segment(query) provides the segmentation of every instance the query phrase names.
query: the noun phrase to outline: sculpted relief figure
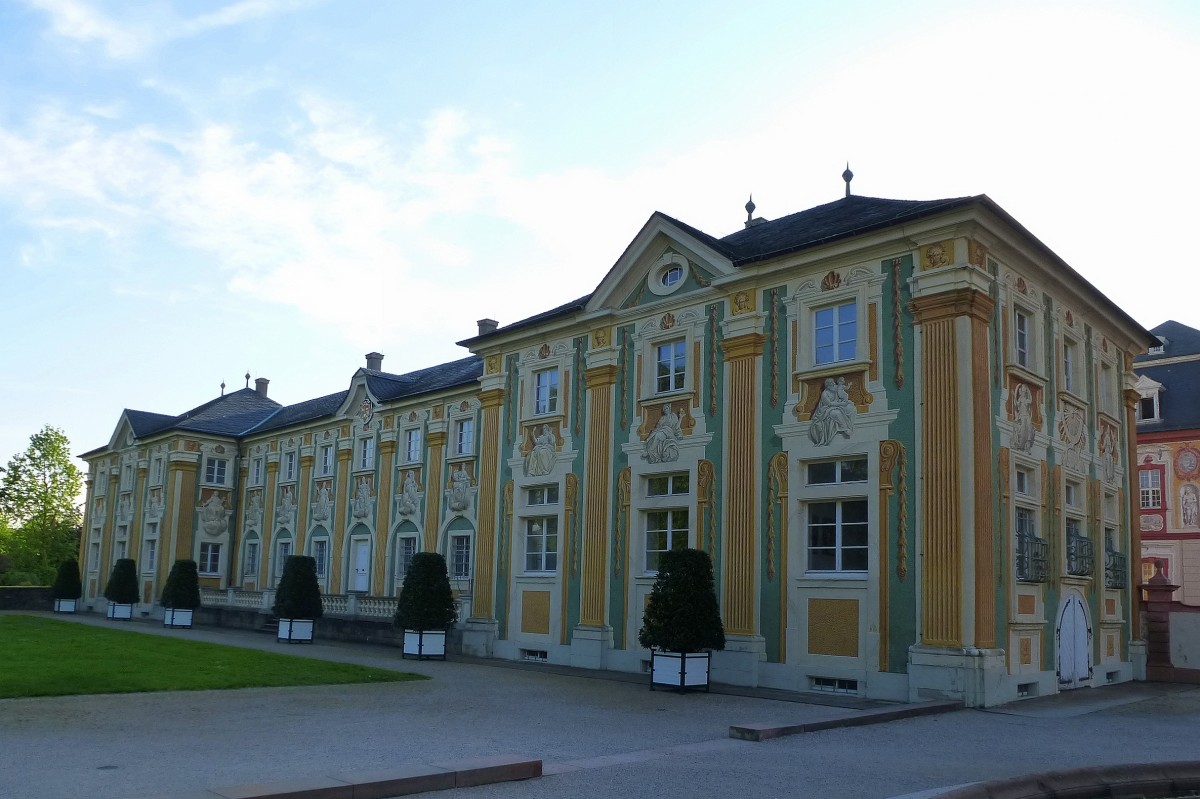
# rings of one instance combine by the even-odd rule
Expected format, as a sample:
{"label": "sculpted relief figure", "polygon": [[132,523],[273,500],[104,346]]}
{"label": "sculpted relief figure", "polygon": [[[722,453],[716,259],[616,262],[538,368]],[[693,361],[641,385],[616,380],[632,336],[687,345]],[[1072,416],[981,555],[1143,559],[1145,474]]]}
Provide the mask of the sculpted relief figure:
{"label": "sculpted relief figure", "polygon": [[849,387],[844,377],[839,377],[836,382],[831,378],[827,378],[815,411],[812,417],[809,435],[815,446],[829,445],[838,434],[849,438],[853,432],[854,418],[858,411],[849,397]]}
{"label": "sculpted relief figure", "polygon": [[1082,470],[1084,446],[1087,438],[1086,421],[1083,413],[1075,407],[1066,407],[1060,412],[1057,426],[1060,440],[1066,444],[1067,448],[1064,454],[1064,465],[1073,470]]}
{"label": "sculpted relief figure", "polygon": [[1012,448],[1022,452],[1029,452],[1033,445],[1036,432],[1032,414],[1033,404],[1033,399],[1031,391],[1024,383],[1017,385],[1014,401],[1014,425],[1012,435]]}
{"label": "sculpted relief figure", "polygon": [[1100,462],[1104,480],[1111,483],[1115,480],[1117,457],[1115,435],[1112,428],[1104,427],[1101,435],[1100,448]]}
{"label": "sculpted relief figure", "polygon": [[526,476],[542,476],[550,473],[555,463],[556,441],[554,430],[543,424],[540,428],[538,433],[533,439],[533,446],[525,460],[524,468]]}
{"label": "sculpted relief figure", "polygon": [[226,510],[220,497],[214,492],[203,506],[201,512],[201,520],[204,531],[211,536],[218,536],[226,531]]}
{"label": "sculpted relief figure", "polygon": [[670,403],[662,407],[660,418],[655,427],[646,439],[644,456],[649,463],[663,463],[676,461],[679,457],[678,442],[682,435],[682,431],[679,417]]}
{"label": "sculpted relief figure", "polygon": [[260,527],[263,519],[263,508],[259,492],[253,492],[250,497],[245,517],[247,527],[256,528]]}
{"label": "sculpted relief figure", "polygon": [[285,487],[281,494],[278,512],[282,521],[286,523],[290,522],[295,510],[294,495],[290,487]]}
{"label": "sculpted relief figure", "polygon": [[462,514],[468,509],[470,502],[471,477],[467,472],[464,464],[460,464],[451,474],[451,483],[449,503],[450,510],[458,514]]}
{"label": "sculpted relief figure", "polygon": [[319,487],[317,493],[316,501],[313,506],[313,519],[317,521],[327,521],[330,517],[330,501],[328,484],[323,483]]}
{"label": "sculpted relief figure", "polygon": [[413,471],[408,471],[405,476],[402,487],[400,500],[398,504],[398,511],[400,515],[409,516],[414,515],[417,511],[419,498],[418,495],[418,487]]}
{"label": "sculpted relief figure", "polygon": [[352,513],[355,518],[366,518],[370,515],[371,509],[371,497],[368,477],[361,477],[358,482],[354,498],[352,502]]}
{"label": "sculpted relief figure", "polygon": [[1200,526],[1200,492],[1195,485],[1186,485],[1181,492],[1181,502],[1182,524],[1186,527],[1193,527]]}

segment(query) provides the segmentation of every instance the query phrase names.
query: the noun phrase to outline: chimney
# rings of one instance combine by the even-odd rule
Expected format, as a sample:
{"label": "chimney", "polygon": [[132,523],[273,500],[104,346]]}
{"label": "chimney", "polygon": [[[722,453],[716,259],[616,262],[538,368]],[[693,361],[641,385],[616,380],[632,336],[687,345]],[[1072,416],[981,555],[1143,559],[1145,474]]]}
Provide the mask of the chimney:
{"label": "chimney", "polygon": [[494,332],[498,327],[498,322],[493,319],[481,319],[477,321],[478,329],[478,335],[483,336]]}
{"label": "chimney", "polygon": [[370,370],[381,371],[381,367],[384,356],[383,354],[376,352],[371,352],[366,354],[366,368]]}
{"label": "chimney", "polygon": [[255,378],[255,388],[257,393],[264,398],[268,396],[268,389],[269,379],[263,378]]}

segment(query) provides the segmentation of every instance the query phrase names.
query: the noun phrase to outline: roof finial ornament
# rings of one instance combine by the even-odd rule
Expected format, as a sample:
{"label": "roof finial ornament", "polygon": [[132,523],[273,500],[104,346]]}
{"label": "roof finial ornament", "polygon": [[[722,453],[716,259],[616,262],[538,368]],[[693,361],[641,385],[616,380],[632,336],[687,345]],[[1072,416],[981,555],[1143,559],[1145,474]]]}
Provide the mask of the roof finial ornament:
{"label": "roof finial ornament", "polygon": [[849,167],[848,160],[847,162],[845,171],[841,174],[846,185],[845,190],[845,197],[851,197],[851,190],[850,185],[854,176]]}
{"label": "roof finial ornament", "polygon": [[249,383],[251,378],[251,374],[248,370],[244,376],[245,380],[245,388],[249,388]]}
{"label": "roof finial ornament", "polygon": [[748,201],[744,207],[747,212],[747,225],[751,222],[753,218],[753,213],[756,208],[752,198],[752,193],[751,193]]}
{"label": "roof finial ornament", "polygon": [[221,396],[224,396],[226,385],[226,384],[223,380],[220,384],[220,392]]}

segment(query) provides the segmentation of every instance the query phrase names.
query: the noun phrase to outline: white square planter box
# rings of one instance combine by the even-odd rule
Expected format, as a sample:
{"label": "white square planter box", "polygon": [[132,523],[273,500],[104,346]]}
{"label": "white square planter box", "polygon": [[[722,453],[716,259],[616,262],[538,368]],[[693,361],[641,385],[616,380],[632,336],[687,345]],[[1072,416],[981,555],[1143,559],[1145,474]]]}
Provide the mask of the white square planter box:
{"label": "white square planter box", "polygon": [[125,604],[109,603],[107,607],[107,618],[117,620],[131,620],[132,616],[132,604]]}
{"label": "white square planter box", "polygon": [[164,608],[164,627],[179,628],[192,628],[194,609],[182,609]]}
{"label": "white square planter box", "polygon": [[54,612],[59,613],[75,613],[77,608],[77,599],[54,599]]}
{"label": "white square planter box", "polygon": [[418,631],[405,629],[402,657],[413,655],[420,659],[435,657],[446,659],[446,630],[434,630]]}
{"label": "white square planter box", "polygon": [[301,619],[279,619],[277,640],[283,642],[294,642],[298,643],[305,642],[312,643],[313,635],[314,621]]}
{"label": "white square planter box", "polygon": [[711,652],[688,653],[684,654],[676,652],[663,652],[651,650],[651,691],[657,685],[670,686],[682,692],[690,688],[702,688],[708,692]]}

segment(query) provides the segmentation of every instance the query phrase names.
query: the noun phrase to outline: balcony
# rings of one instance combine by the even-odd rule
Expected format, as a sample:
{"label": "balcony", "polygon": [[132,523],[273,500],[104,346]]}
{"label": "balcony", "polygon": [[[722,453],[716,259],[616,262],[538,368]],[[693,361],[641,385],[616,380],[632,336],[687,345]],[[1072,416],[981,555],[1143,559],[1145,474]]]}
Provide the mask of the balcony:
{"label": "balcony", "polygon": [[1128,561],[1125,555],[1113,550],[1106,549],[1105,556],[1105,562],[1104,583],[1106,588],[1113,589],[1123,589],[1127,587]]}
{"label": "balcony", "polygon": [[1048,545],[1046,541],[1031,534],[1019,533],[1017,537],[1016,562],[1016,575],[1018,581],[1039,583],[1047,580]]}
{"label": "balcony", "polygon": [[1067,574],[1074,576],[1089,576],[1093,574],[1095,557],[1094,552],[1094,543],[1085,537],[1080,535],[1069,534],[1067,542]]}

